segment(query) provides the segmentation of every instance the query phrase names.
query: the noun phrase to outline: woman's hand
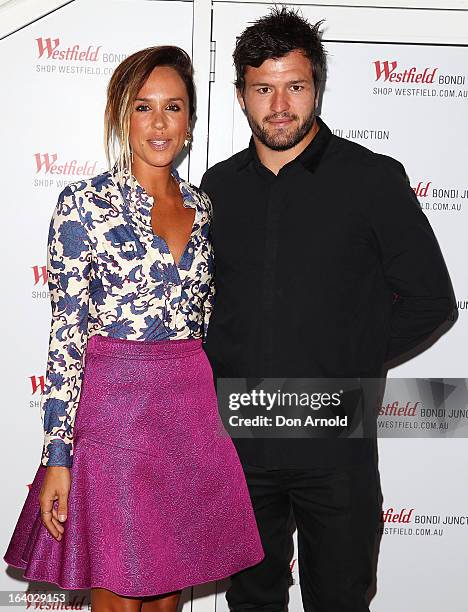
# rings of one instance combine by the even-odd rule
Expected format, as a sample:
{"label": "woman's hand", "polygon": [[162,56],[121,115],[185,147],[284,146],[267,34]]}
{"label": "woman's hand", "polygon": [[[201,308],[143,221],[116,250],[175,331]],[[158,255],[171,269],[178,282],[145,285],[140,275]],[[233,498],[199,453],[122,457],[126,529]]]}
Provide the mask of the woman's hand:
{"label": "woman's hand", "polygon": [[[68,467],[56,466],[48,466],[39,497],[39,501],[41,510],[41,518],[43,523],[51,535],[59,541],[63,538],[64,527],[61,523],[65,522],[67,515],[67,510],[68,498],[71,481],[70,471]],[[54,509],[54,501],[58,499],[58,507]]]}

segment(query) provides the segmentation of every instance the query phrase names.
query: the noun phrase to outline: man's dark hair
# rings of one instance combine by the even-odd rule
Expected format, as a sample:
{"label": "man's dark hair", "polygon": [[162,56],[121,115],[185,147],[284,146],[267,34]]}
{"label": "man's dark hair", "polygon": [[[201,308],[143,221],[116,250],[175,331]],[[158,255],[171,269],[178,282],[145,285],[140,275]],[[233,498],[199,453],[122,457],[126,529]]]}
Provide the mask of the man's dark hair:
{"label": "man's dark hair", "polygon": [[280,58],[294,50],[300,50],[311,62],[314,84],[317,91],[324,74],[326,63],[325,51],[322,45],[319,30],[323,20],[313,25],[291,8],[281,7],[273,7],[269,14],[259,19],[245,29],[237,40],[233,55],[236,72],[235,86],[242,91],[245,84],[244,76],[247,66],[258,67],[266,60]]}

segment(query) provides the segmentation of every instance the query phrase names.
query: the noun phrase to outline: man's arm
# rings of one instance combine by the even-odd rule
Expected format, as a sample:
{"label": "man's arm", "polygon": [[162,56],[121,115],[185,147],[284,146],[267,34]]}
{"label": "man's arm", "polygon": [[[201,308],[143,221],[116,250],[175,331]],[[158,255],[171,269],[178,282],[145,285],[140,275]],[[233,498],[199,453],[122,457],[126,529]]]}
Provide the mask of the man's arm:
{"label": "man's arm", "polygon": [[394,159],[379,155],[378,168],[373,177],[372,200],[369,213],[372,228],[378,248],[385,278],[392,291],[396,294],[391,321],[390,339],[386,357],[387,362],[415,348],[428,338],[446,321],[454,317],[456,312],[456,303],[449,275],[437,241],[428,220],[422,211],[416,196],[409,183],[404,167]]}
{"label": "man's arm", "polygon": [[200,186],[200,190],[206,193],[209,197],[212,203],[213,197],[212,191],[213,187],[213,173],[211,168],[206,170],[201,180]]}

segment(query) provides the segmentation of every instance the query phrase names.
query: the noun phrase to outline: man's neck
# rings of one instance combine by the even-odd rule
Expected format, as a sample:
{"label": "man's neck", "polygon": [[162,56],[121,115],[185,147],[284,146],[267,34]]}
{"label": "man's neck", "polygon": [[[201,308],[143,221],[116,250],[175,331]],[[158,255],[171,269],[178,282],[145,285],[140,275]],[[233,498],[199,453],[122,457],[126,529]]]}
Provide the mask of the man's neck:
{"label": "man's neck", "polygon": [[299,143],[293,147],[284,151],[276,151],[261,143],[254,134],[253,137],[257,153],[261,163],[276,175],[278,174],[282,167],[293,160],[301,154],[313,140],[319,130],[318,121],[315,119],[311,129]]}

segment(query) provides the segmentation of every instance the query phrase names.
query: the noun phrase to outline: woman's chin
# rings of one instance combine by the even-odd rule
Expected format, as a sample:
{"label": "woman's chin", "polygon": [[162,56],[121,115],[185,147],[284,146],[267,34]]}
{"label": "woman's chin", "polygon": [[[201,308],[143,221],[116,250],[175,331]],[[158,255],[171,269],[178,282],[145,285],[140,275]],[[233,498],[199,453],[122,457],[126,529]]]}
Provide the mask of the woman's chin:
{"label": "woman's chin", "polygon": [[171,166],[173,162],[177,155],[177,152],[173,151],[165,151],[164,153],[152,154],[147,156],[141,160],[145,166],[148,166],[154,168],[163,168],[169,166]]}

